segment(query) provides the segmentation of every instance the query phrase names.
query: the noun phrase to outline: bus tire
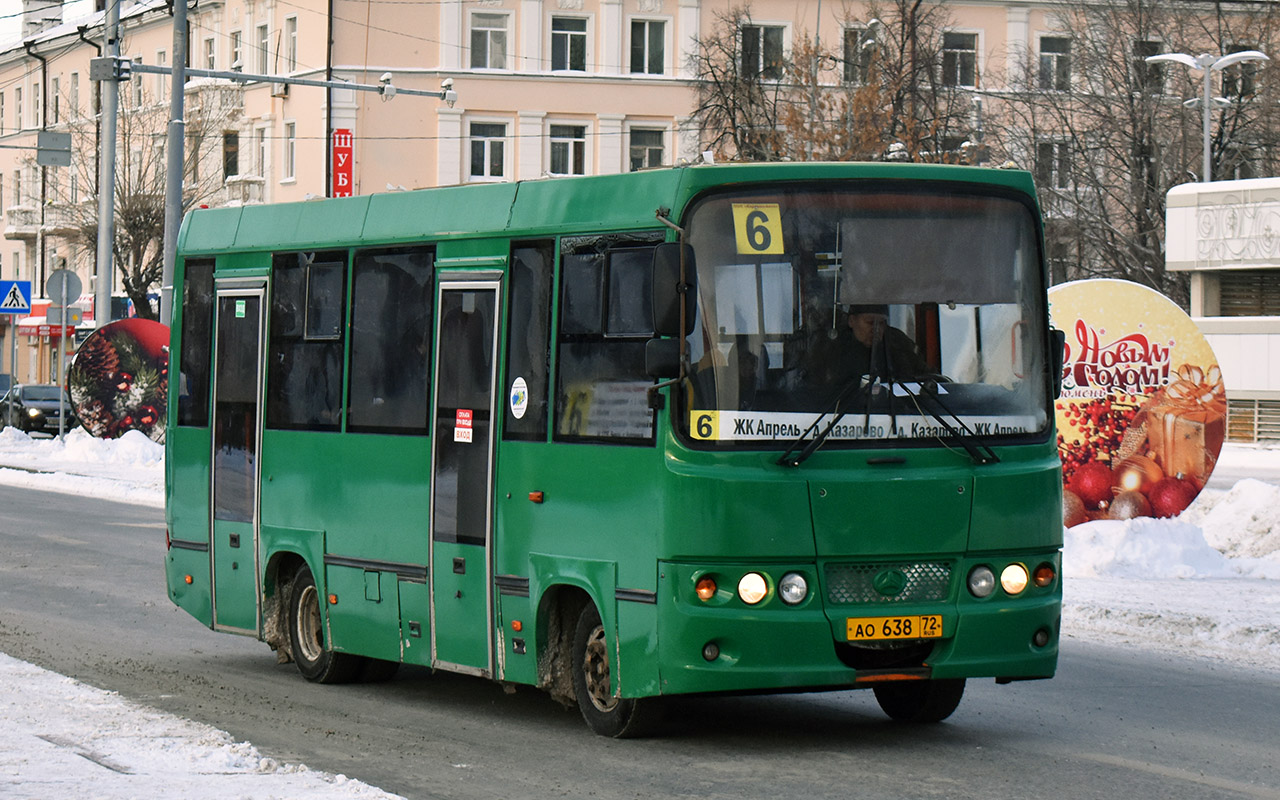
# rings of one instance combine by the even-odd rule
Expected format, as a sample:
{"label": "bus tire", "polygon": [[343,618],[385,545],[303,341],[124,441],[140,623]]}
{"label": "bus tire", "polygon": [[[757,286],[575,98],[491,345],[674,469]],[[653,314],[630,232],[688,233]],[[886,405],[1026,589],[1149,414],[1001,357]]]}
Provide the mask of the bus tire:
{"label": "bus tire", "polygon": [[309,681],[328,684],[350,682],[358,676],[365,660],[358,656],[335,652],[326,647],[323,618],[319,593],[309,567],[302,565],[291,583],[289,610],[290,642],[294,661],[300,673]]}
{"label": "bus tire", "polygon": [[884,712],[895,721],[910,723],[937,723],[949,717],[959,705],[965,688],[965,678],[916,681],[908,681],[880,684],[874,687],[875,698]]}
{"label": "bus tire", "polygon": [[575,698],[588,727],[597,734],[613,738],[636,738],[651,732],[659,717],[658,698],[619,698],[614,693],[610,665],[611,649],[600,615],[594,604],[588,602],[583,609],[576,625],[572,649],[572,675]]}

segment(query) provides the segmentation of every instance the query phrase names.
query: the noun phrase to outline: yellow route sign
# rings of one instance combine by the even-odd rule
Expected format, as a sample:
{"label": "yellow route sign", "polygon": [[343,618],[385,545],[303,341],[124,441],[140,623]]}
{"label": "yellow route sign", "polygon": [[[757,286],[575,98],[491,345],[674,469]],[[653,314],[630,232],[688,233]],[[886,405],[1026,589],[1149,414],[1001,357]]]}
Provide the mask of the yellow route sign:
{"label": "yellow route sign", "polygon": [[733,203],[732,208],[738,254],[752,255],[775,255],[784,253],[783,239],[780,221],[780,206],[775,203]]}

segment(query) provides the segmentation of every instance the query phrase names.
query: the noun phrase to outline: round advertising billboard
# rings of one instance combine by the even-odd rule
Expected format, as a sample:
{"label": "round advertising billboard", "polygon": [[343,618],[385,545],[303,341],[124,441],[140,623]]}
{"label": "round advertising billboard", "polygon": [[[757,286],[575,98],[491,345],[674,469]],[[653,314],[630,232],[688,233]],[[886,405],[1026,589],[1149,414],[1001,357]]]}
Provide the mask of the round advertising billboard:
{"label": "round advertising billboard", "polygon": [[1089,520],[1176,516],[1190,504],[1208,480],[1225,440],[1226,396],[1220,369],[1210,346],[1190,317],[1164,295],[1136,283],[1107,278],[1059,284],[1048,291],[1052,324],[1066,333],[1062,394],[1055,406],[1064,484],[1063,520],[1067,528]]}
{"label": "round advertising billboard", "polygon": [[168,380],[168,327],[156,321],[133,318],[110,323],[95,331],[81,344],[67,373],[68,390],[76,415],[88,432],[99,438],[114,439],[131,430],[139,430],[156,442],[163,441],[166,425],[165,415]]}

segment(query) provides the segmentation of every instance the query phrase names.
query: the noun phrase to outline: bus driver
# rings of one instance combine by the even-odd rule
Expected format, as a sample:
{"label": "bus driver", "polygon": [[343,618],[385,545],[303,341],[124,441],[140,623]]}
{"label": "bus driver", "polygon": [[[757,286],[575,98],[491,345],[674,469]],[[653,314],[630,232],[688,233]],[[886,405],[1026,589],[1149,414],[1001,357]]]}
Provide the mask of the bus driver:
{"label": "bus driver", "polygon": [[900,330],[888,325],[888,306],[883,304],[849,305],[847,323],[852,332],[852,341],[842,354],[843,373],[851,377],[864,375],[902,380],[918,379],[932,373],[912,339]]}

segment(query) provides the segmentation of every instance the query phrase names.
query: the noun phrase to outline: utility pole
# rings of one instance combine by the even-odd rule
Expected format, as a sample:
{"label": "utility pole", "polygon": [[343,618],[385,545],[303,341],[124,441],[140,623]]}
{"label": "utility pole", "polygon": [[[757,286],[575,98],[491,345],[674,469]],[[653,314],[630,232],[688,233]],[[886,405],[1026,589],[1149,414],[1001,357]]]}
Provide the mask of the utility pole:
{"label": "utility pole", "polygon": [[165,192],[165,212],[163,246],[163,260],[160,299],[160,323],[171,325],[176,255],[176,242],[182,218],[185,139],[185,124],[184,115],[187,45],[187,0],[176,0],[173,5],[173,46],[169,127],[167,141],[167,168]]}
{"label": "utility pole", "polygon": [[[118,82],[121,76],[114,74],[104,81],[108,84],[102,98],[102,129],[98,205],[97,280],[95,287],[95,327],[99,328],[110,322],[111,310],[111,290],[113,271],[115,177],[115,157],[117,142]],[[104,34],[105,56],[115,62],[119,56],[120,0],[107,0],[105,30]]]}

